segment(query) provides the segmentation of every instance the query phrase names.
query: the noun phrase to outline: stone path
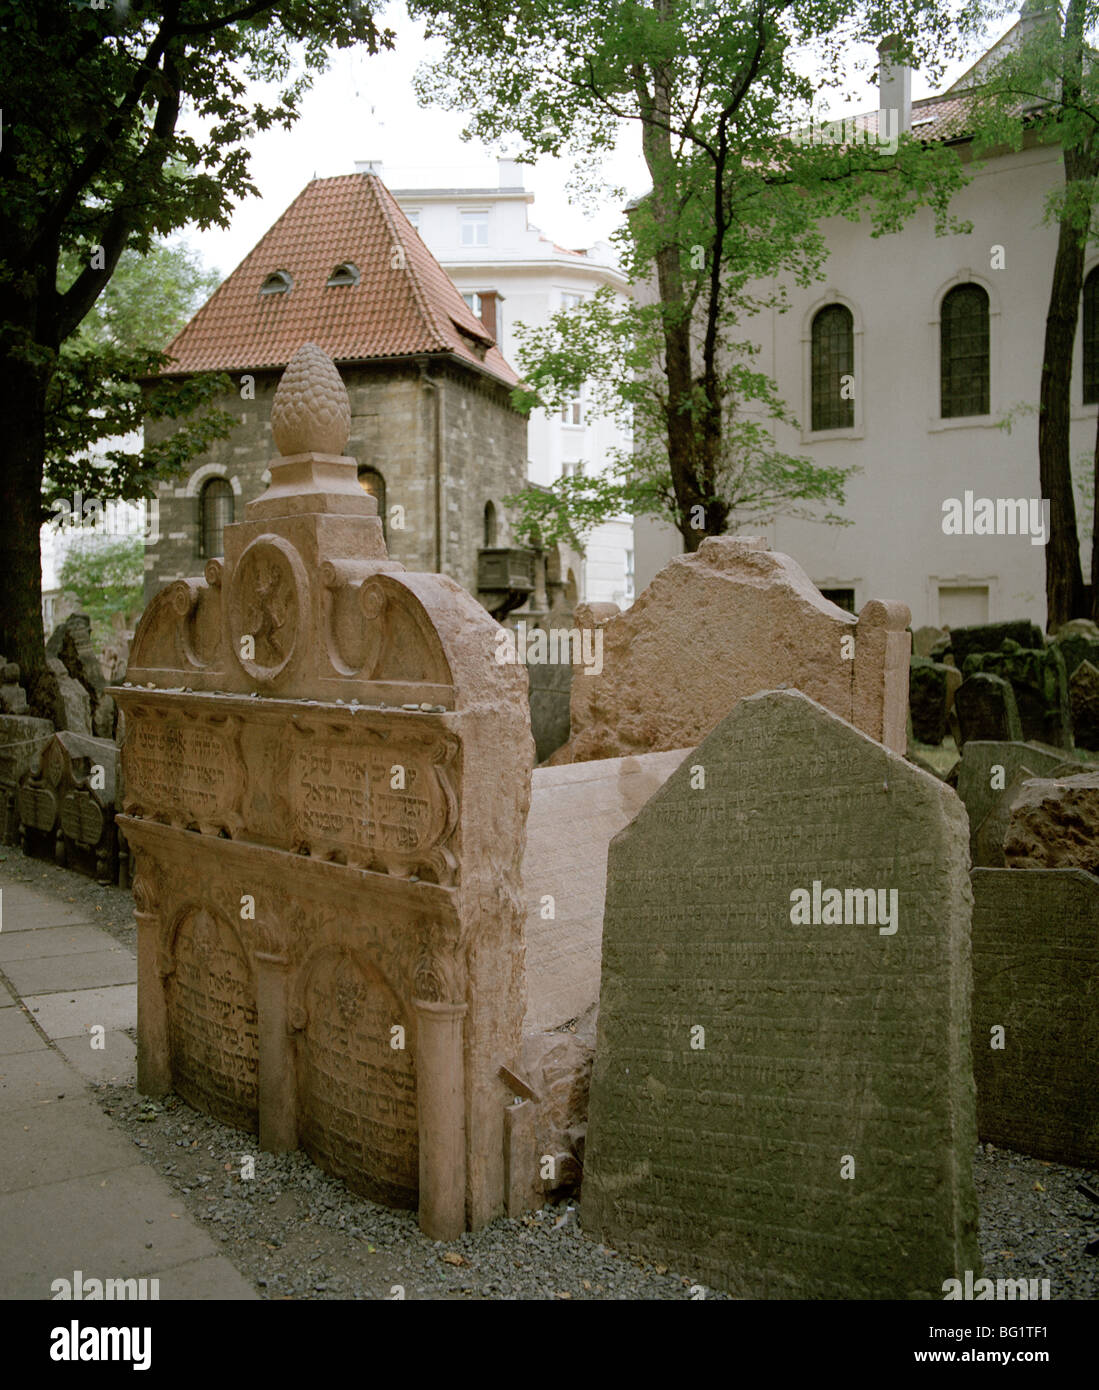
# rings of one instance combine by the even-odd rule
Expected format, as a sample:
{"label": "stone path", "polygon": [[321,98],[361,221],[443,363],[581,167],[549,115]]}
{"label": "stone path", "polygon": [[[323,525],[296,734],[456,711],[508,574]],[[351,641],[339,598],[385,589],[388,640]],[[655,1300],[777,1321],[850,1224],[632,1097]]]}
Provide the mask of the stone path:
{"label": "stone path", "polygon": [[257,1295],[163,1181],[87,1093],[89,1080],[128,1082],[134,1075],[135,1045],[124,1030],[136,1025],[136,959],[93,922],[86,910],[67,905],[54,895],[29,889],[0,867],[0,1299],[50,1299],[52,1281],[82,1272],[85,1279],[157,1277],[161,1299],[254,1299]]}

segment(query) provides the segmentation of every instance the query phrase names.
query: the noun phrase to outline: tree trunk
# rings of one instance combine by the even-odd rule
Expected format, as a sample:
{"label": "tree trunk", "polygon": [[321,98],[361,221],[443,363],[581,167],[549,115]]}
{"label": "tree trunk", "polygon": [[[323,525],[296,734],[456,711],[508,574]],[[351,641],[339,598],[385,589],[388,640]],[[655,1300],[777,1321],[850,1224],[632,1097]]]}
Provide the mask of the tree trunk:
{"label": "tree trunk", "polygon": [[[1073,351],[1082,287],[1086,237],[1062,218],[1047,314],[1040,393],[1039,434],[1039,462],[1041,495],[1050,502],[1051,534],[1045,548],[1047,609],[1047,627],[1051,632],[1074,616],[1083,616],[1083,582],[1071,470],[1070,434],[1071,382]],[[1095,177],[1097,160],[1066,149],[1064,156],[1066,182]]]}
{"label": "tree trunk", "polygon": [[1097,410],[1096,424],[1097,422],[1093,477],[1092,538],[1091,549],[1090,617],[1099,624],[1099,410]]}
{"label": "tree trunk", "polygon": [[3,466],[0,470],[0,554],[3,558],[3,583],[0,589],[0,651],[7,660],[19,662],[22,680],[36,712],[52,715],[53,710],[43,706],[44,694],[35,699],[35,689],[46,672],[41,596],[41,498],[45,441],[45,402],[49,368],[33,360],[34,348],[6,353],[0,377],[0,415],[4,428]]}

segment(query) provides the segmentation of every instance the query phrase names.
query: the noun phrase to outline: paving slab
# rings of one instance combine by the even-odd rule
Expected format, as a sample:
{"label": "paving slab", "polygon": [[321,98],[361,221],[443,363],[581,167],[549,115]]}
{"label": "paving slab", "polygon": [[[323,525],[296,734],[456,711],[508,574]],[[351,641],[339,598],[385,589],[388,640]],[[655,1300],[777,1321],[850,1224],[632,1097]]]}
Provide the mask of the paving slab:
{"label": "paving slab", "polygon": [[46,1043],[21,1009],[14,1009],[0,1016],[0,1056],[34,1051],[46,1048]]}
{"label": "paving slab", "polygon": [[0,1114],[5,1115],[10,1109],[36,1103],[51,1103],[61,1098],[83,1093],[83,1083],[58,1053],[49,1048],[0,1056]]}
{"label": "paving slab", "polygon": [[94,915],[91,910],[75,905],[66,904],[39,894],[21,893],[7,886],[3,891],[3,908],[2,932],[19,932],[82,923],[94,925]]}
{"label": "paving slab", "polygon": [[113,945],[105,949],[7,962],[4,967],[6,976],[24,998],[61,990],[82,991],[112,985],[136,984],[137,975],[136,960],[130,952]]}
{"label": "paving slab", "polygon": [[26,996],[24,1001],[46,1033],[53,1039],[84,1036],[92,1025],[99,1025],[109,1030],[136,1027],[137,1011],[137,992],[136,983]]}
{"label": "paving slab", "polygon": [[140,1149],[84,1095],[75,1093],[61,1101],[6,1110],[0,1132],[0,1192],[10,1193],[141,1164]]}
{"label": "paving slab", "polygon": [[258,1301],[258,1296],[254,1289],[232,1264],[224,1256],[211,1256],[167,1269],[154,1271],[154,1275],[159,1278],[159,1300],[215,1300]]}
{"label": "paving slab", "polygon": [[127,1085],[136,1079],[136,1045],[126,1034],[116,1030],[108,1030],[103,1036],[103,1048],[93,1048],[91,1036],[81,1036],[57,1040],[56,1046],[85,1079]]}
{"label": "paving slab", "polygon": [[80,924],[51,928],[44,928],[31,932],[0,932],[0,967],[10,962],[116,948],[124,951],[103,928]]}
{"label": "paving slab", "polygon": [[189,1218],[184,1207],[159,1176],[142,1164],[0,1195],[0,1298],[49,1298],[51,1281],[61,1277],[71,1278],[77,1268],[89,1277],[141,1277],[217,1253],[210,1237]]}

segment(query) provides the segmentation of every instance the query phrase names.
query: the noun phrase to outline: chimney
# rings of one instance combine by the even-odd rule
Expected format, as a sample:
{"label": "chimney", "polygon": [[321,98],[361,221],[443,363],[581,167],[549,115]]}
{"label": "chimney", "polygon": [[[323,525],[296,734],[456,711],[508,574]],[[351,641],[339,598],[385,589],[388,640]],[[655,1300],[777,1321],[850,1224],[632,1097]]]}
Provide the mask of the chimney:
{"label": "chimney", "polygon": [[885,39],[878,45],[879,65],[879,111],[884,112],[894,111],[898,113],[886,123],[879,119],[879,130],[886,129],[897,134],[911,132],[911,69],[904,61],[890,62],[890,53],[899,41],[894,35]]}
{"label": "chimney", "polygon": [[524,185],[523,166],[516,160],[501,156],[497,161],[498,167],[498,186],[502,189],[522,189]]}
{"label": "chimney", "polygon": [[498,341],[498,314],[497,305],[502,298],[495,289],[480,292],[481,308],[480,319],[486,330],[493,339]]}
{"label": "chimney", "polygon": [[355,161],[355,172],[361,174],[373,174],[382,177],[383,161],[379,159],[369,159],[371,160]]}

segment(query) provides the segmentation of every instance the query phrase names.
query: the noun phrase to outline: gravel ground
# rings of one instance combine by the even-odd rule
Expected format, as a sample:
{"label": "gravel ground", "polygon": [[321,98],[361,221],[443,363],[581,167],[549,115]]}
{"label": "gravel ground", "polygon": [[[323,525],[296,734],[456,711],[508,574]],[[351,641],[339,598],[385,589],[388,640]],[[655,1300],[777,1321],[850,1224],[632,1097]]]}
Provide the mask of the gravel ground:
{"label": "gravel ground", "polygon": [[[151,1103],[129,1086],[95,1086],[98,1102],[179,1194],[181,1203],[222,1242],[223,1251],[264,1298],[333,1299],[393,1298],[398,1285],[409,1299],[690,1299],[691,1280],[657,1264],[619,1254],[582,1235],[577,1213],[565,1206],[547,1208],[518,1220],[499,1220],[448,1245],[432,1242],[419,1231],[414,1214],[381,1207],[348,1191],[342,1183],[321,1172],[301,1153],[276,1156],[259,1152],[255,1139],[200,1115],[175,1096]],[[1076,1189],[1082,1183],[1099,1192],[1099,1176],[984,1145],[976,1150],[974,1171],[981,1216],[980,1241],[988,1278],[1049,1278],[1052,1300],[1099,1299],[1099,1255],[1086,1255],[1084,1246],[1099,1237],[1099,1207]],[[0,864],[21,881],[90,909],[95,921],[128,948],[136,949],[131,894],[9,850],[0,851]],[[241,1158],[247,1154],[255,1159],[255,1177],[243,1179]],[[724,1297],[707,1288],[706,1299]]]}

